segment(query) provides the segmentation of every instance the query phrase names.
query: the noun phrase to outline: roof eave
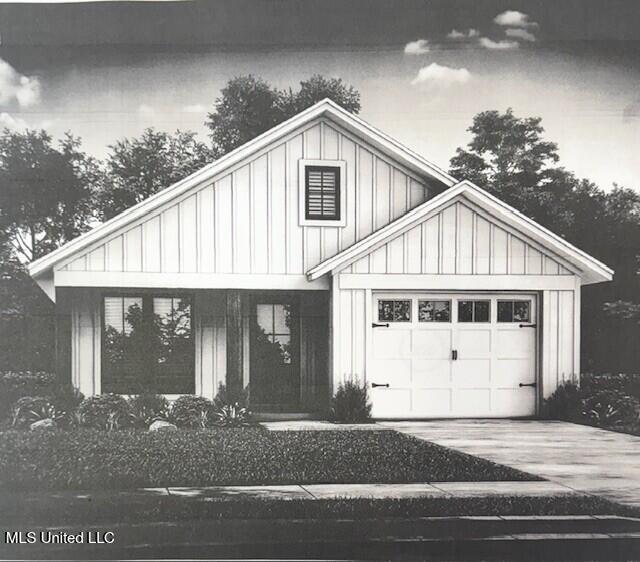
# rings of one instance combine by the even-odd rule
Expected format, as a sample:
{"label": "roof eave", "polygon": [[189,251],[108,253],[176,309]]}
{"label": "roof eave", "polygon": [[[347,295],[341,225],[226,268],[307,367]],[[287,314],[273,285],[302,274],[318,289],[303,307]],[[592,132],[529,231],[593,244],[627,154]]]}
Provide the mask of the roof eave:
{"label": "roof eave", "polygon": [[554,246],[553,250],[575,266],[581,272],[579,276],[583,285],[605,282],[613,279],[614,271],[604,264],[518,211],[480,188],[468,180],[463,180],[456,185],[411,211],[342,252],[322,262],[308,271],[307,276],[309,280],[315,280],[330,272],[334,274],[369,252],[372,248],[413,225],[425,215],[441,207],[462,193],[473,201],[483,206],[489,204],[493,209],[500,210],[504,216],[521,224],[524,222],[529,234],[536,233],[540,243],[547,247]]}

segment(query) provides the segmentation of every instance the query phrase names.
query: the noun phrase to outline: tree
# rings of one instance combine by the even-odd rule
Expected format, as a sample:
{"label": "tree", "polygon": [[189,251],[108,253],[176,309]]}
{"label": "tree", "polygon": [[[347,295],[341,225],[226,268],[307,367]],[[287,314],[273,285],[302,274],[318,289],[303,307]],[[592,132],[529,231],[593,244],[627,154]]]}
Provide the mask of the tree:
{"label": "tree", "polygon": [[124,139],[109,147],[111,151],[105,162],[105,173],[98,199],[99,214],[102,219],[109,219],[159,191],[177,182],[206,165],[212,160],[212,153],[205,144],[197,140],[195,132],[176,131],[173,135],[147,128],[139,138]]}
{"label": "tree", "polygon": [[80,140],[67,133],[56,148],[51,137],[43,130],[18,132],[5,129],[0,137],[0,233],[11,246],[14,253],[23,261],[29,261],[45,254],[78,235],[88,228],[94,218],[94,189],[100,174],[97,162],[80,150]]}
{"label": "tree", "polygon": [[633,319],[640,290],[638,267],[640,255],[640,195],[634,190],[614,185],[612,191],[606,192],[586,179],[579,179],[559,165],[558,148],[555,143],[545,140],[540,118],[517,118],[510,109],[502,114],[496,111],[485,111],[476,115],[469,130],[473,136],[466,148],[458,148],[450,163],[450,173],[456,177],[469,179],[615,269],[614,282],[583,288],[582,335],[583,367],[599,370],[637,370],[640,359],[640,352],[635,342],[640,338],[640,326]]}
{"label": "tree", "polygon": [[330,99],[351,113],[357,114],[361,111],[360,96],[359,92],[352,87],[347,85],[339,78],[327,78],[320,75],[313,75],[308,79],[300,82],[300,88],[296,93],[290,88],[284,94],[283,106],[286,118],[289,118],[304,110],[318,102],[326,98]]}
{"label": "tree", "polygon": [[360,95],[352,86],[348,86],[340,79],[323,77],[317,74],[300,83],[299,91],[276,89],[262,79],[250,75],[232,78],[215,101],[213,111],[209,113],[205,125],[209,130],[215,156],[220,157],[319,101],[325,98],[329,98],[349,111],[357,114],[360,110]]}

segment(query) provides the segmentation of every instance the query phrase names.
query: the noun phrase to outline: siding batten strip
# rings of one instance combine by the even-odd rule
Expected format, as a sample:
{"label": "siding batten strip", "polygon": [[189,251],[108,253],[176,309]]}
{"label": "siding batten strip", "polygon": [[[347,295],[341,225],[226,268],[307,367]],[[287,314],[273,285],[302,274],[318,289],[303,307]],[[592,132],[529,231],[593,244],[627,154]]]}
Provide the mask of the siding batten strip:
{"label": "siding batten strip", "polygon": [[249,225],[250,232],[249,239],[249,247],[250,257],[249,261],[250,265],[250,272],[256,272],[257,269],[255,261],[255,227],[254,229],[255,221],[255,189],[254,166],[254,161],[249,162],[249,214],[250,218]]}
{"label": "siding batten strip", "polygon": [[271,274],[272,270],[271,262],[272,260],[272,246],[273,212],[272,207],[273,203],[272,198],[272,183],[271,172],[272,166],[271,155],[271,151],[267,152],[266,167],[267,198],[267,272]]}

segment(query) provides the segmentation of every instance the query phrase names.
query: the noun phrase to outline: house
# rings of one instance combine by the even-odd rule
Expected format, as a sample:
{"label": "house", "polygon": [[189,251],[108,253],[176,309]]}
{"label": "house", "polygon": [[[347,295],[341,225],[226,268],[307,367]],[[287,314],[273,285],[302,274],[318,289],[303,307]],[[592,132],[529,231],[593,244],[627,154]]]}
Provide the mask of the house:
{"label": "house", "polygon": [[213,397],[220,382],[236,392],[250,384],[252,410],[261,412],[315,413],[326,410],[329,398],[340,382],[355,377],[369,385],[374,416],[387,418],[536,416],[542,399],[580,372],[580,286],[611,280],[613,272],[603,264],[468,181],[458,181],[438,167],[326,99],[184,179],[31,264],[30,273],[57,306],[57,367],[86,395],[108,392],[129,394],[147,390],[172,396],[189,393]]}

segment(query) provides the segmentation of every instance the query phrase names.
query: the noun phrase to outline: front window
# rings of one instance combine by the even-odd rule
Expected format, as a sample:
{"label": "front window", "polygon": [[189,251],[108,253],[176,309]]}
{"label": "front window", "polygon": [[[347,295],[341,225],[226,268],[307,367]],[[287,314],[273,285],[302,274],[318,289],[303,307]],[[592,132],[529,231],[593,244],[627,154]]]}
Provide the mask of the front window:
{"label": "front window", "polygon": [[192,327],[192,306],[190,297],[168,296],[106,296],[104,299],[102,391],[123,394],[137,394],[143,392],[166,394],[186,394],[195,392],[194,367],[194,353]]}

